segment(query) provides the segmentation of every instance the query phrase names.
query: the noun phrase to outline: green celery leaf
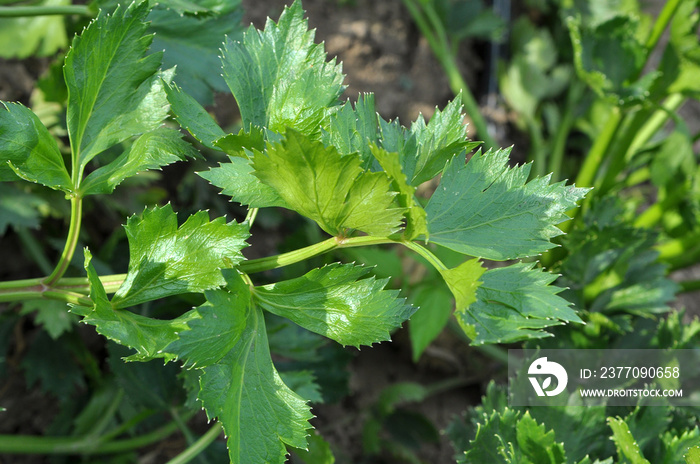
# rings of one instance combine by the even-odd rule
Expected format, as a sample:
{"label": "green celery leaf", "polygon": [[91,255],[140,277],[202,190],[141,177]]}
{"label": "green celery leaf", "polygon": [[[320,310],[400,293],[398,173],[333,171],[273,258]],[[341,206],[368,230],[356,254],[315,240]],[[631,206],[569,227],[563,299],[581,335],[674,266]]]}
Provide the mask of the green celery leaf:
{"label": "green celery leaf", "polygon": [[562,233],[555,225],[567,219],[565,212],[575,206],[588,190],[565,185],[561,182],[549,185],[550,176],[534,179],[526,183],[531,165],[509,168],[507,164],[510,149],[477,153],[464,165],[464,155],[453,158],[445,168],[440,184],[426,207],[430,241],[465,254],[495,260],[504,260],[535,255],[555,246],[549,240]]}
{"label": "green celery leaf", "polygon": [[416,188],[408,184],[406,176],[402,170],[398,153],[391,153],[372,144],[370,148],[372,154],[378,161],[384,171],[392,181],[392,186],[394,190],[399,192],[397,197],[399,205],[407,209],[406,222],[404,236],[409,240],[422,236],[429,237],[427,226],[426,212],[415,199],[415,194]]}
{"label": "green celery leaf", "polygon": [[370,150],[370,142],[376,142],[379,138],[378,118],[375,109],[375,103],[374,94],[360,94],[353,110],[352,104],[348,101],[343,106],[330,116],[327,130],[323,129],[321,139],[325,145],[332,145],[343,155],[359,153],[363,161],[363,169],[371,168],[372,154]]}
{"label": "green celery leaf", "polygon": [[[159,360],[153,360],[146,362],[126,362],[122,360],[130,354],[128,348],[110,342],[108,346],[109,356],[108,361],[111,373],[115,375],[114,381],[122,388],[125,394],[125,401],[134,406],[157,411],[170,411],[182,401],[183,397],[182,385],[178,378],[178,374],[182,371],[181,367],[173,362],[165,365]],[[104,408],[100,411],[96,411],[100,418],[104,413]]]}
{"label": "green celery leaf", "polygon": [[21,227],[26,228],[37,228],[40,223],[40,218],[43,212],[45,213],[49,211],[49,203],[41,197],[27,191],[22,190],[19,185],[8,183],[0,183],[0,236],[4,235],[8,227],[11,226],[16,230]]}
{"label": "green celery leaf", "polygon": [[196,139],[205,146],[215,150],[219,149],[214,145],[214,141],[225,136],[225,132],[220,128],[209,113],[192,97],[183,91],[175,84],[171,84],[165,83],[165,89],[169,103],[178,123],[192,135]]}
{"label": "green celery leaf", "polygon": [[40,324],[53,340],[58,339],[64,332],[70,332],[77,321],[77,318],[69,312],[69,307],[65,302],[53,300],[30,300],[23,303],[20,314],[27,314],[36,311],[36,316],[35,321]]}
{"label": "green celery leaf", "polygon": [[249,236],[247,224],[226,223],[224,218],[218,218],[209,223],[207,211],[200,211],[189,217],[185,223],[178,228],[176,215],[169,204],[163,207],[144,210],[142,217],[131,216],[125,226],[130,248],[130,261],[127,276],[111,301],[115,308],[124,308],[147,301],[181,293],[198,292],[218,287],[226,283],[219,269],[234,267],[244,259],[241,250],[246,244],[245,239]]}
{"label": "green celery leaf", "polygon": [[622,419],[618,418],[608,417],[608,423],[613,433],[612,439],[615,443],[617,449],[620,462],[628,462],[631,464],[650,464],[648,460],[643,457],[638,444],[630,432],[626,422]]}
{"label": "green celery leaf", "polygon": [[445,163],[455,155],[470,151],[481,143],[479,142],[469,142],[466,136],[466,127],[461,107],[461,94],[452,101],[441,111],[437,109],[427,124],[421,115],[411,126],[410,130],[401,127],[397,121],[389,123],[380,119],[382,140],[381,145],[385,150],[399,154],[403,171],[410,185],[417,186],[424,182],[433,178],[443,170]]}
{"label": "green celery leaf", "polygon": [[82,183],[81,188],[84,195],[99,194],[109,194],[125,179],[143,171],[159,168],[178,161],[196,157],[198,153],[191,145],[183,140],[180,132],[169,128],[162,127],[145,133],[136,139],[129,149],[112,162],[90,173]]}
{"label": "green celery leaf", "polygon": [[[50,56],[69,45],[63,15],[42,15],[40,16],[29,16],[0,19],[0,42],[2,46],[0,50],[0,56],[7,58],[26,58],[30,56]],[[70,0],[42,0],[32,3],[32,6],[41,7],[54,7],[72,4]]]}
{"label": "green celery leaf", "polygon": [[561,285],[569,287],[569,298],[582,308],[611,315],[625,313],[645,316],[667,312],[668,307],[679,287],[666,276],[667,272],[666,266],[658,262],[658,251],[653,248],[657,242],[656,234],[648,230],[633,227],[628,219],[623,216],[622,206],[615,197],[606,197],[593,204],[591,209],[584,217],[586,227],[575,229],[565,237],[564,243],[570,254],[563,263]]}
{"label": "green celery leaf", "polygon": [[327,441],[315,431],[308,437],[308,450],[294,449],[293,452],[296,459],[292,462],[298,462],[301,464],[334,464],[336,461],[331,447]]}
{"label": "green celery leaf", "polygon": [[156,33],[150,50],[164,50],[163,63],[166,68],[177,65],[177,75],[175,80],[185,92],[205,106],[213,102],[213,92],[225,91],[227,87],[221,76],[221,62],[217,54],[225,38],[235,41],[244,31],[241,25],[242,11],[240,7],[240,0],[227,2],[226,11],[219,14],[197,15],[198,16],[184,15],[166,5],[156,5],[147,17],[151,24],[149,30]]}
{"label": "green celery leaf", "polygon": [[[166,349],[181,358],[188,354],[187,363],[201,366],[199,399],[202,403],[210,420],[217,417],[221,422],[228,438],[227,442],[230,460],[238,464],[255,463],[284,463],[286,454],[285,444],[293,447],[306,449],[307,430],[311,428],[308,421],[313,417],[306,402],[283,383],[271,360],[263,312],[253,305],[249,288],[240,277],[228,276],[229,286],[234,297],[227,303],[211,307],[210,314],[191,327],[192,332],[202,333],[203,337],[199,347],[192,346],[188,343],[172,345]],[[219,354],[223,348],[221,341],[212,336],[217,331],[225,333],[230,350],[215,363],[202,366],[214,359],[207,353],[209,346]],[[209,292],[209,296],[222,292]],[[191,333],[193,339],[197,333]],[[219,318],[217,323],[215,313]]]}
{"label": "green celery leaf", "polygon": [[222,290],[214,290],[205,292],[207,302],[195,309],[197,317],[189,321],[189,330],[181,332],[178,339],[167,347],[167,351],[176,353],[188,367],[204,367],[216,363],[228,353],[236,344],[238,339],[246,328],[245,322],[235,310],[237,304],[242,305],[247,304],[246,296],[249,300],[249,295],[232,293]]}
{"label": "green celery leaf", "polygon": [[684,456],[684,457],[686,464],[700,464],[700,446],[697,446],[697,445],[687,450],[689,451]]}
{"label": "green celery leaf", "polygon": [[432,285],[421,285],[413,290],[411,304],[417,308],[416,312],[412,315],[409,324],[409,333],[411,341],[413,359],[416,363],[429,344],[440,334],[447,323],[453,311],[451,293],[442,287],[436,287]]}
{"label": "green celery leaf", "polygon": [[526,412],[518,423],[516,435],[518,444],[525,460],[517,462],[532,462],[533,464],[546,463],[566,463],[564,448],[562,444],[555,441],[555,433],[552,429],[546,432],[545,424],[539,424],[531,417],[529,412]]}
{"label": "green celery leaf", "polygon": [[556,432],[557,439],[563,443],[569,460],[573,462],[578,462],[588,456],[608,456],[615,452],[612,443],[609,439],[609,430],[606,424],[606,408],[602,406],[584,406],[578,394],[574,393],[570,396],[566,405],[540,408],[531,408],[530,413],[537,422],[542,423]]}
{"label": "green celery leaf", "polygon": [[74,306],[70,311],[83,317],[82,322],[95,326],[98,333],[122,345],[135,349],[137,353],[126,359],[142,361],[157,358],[174,359],[174,355],[163,351],[165,347],[178,338],[178,333],[188,329],[187,322],[197,316],[195,311],[190,311],[173,320],[158,320],[113,307],[97,274],[91,262],[92,256],[86,247],[85,252],[85,267],[90,285],[90,298],[93,303],[93,308],[87,308],[80,306]]}
{"label": "green celery leaf", "polygon": [[320,388],[316,381],[314,373],[308,370],[300,370],[296,371],[280,371],[279,374],[283,382],[293,391],[303,398],[313,403],[322,403],[323,399],[320,392]]}
{"label": "green celery leaf", "polygon": [[360,156],[356,155],[343,156],[333,147],[326,147],[321,143],[293,130],[287,130],[284,140],[278,144],[270,144],[264,153],[256,151],[253,158],[254,174],[265,184],[273,188],[290,208],[317,222],[321,228],[331,235],[342,235],[345,229],[357,229],[371,235],[387,236],[398,230],[405,210],[393,206],[395,194],[391,189],[391,182],[384,172],[362,172]]}
{"label": "green celery leaf", "polygon": [[590,25],[581,25],[580,18],[567,17],[567,22],[574,52],[574,64],[579,77],[591,87],[599,96],[609,99],[612,103],[622,105],[639,103],[648,97],[652,86],[660,74],[651,72],[637,79],[647,58],[647,49],[639,40],[637,36],[639,21],[637,17],[629,15],[618,15],[610,18],[594,27]]}
{"label": "green celery leaf", "polygon": [[251,126],[247,132],[242,128],[238,134],[229,134],[213,142],[216,147],[233,156],[248,157],[245,150],[251,151],[254,149],[260,151],[265,150],[265,132],[260,128],[256,126]]}
{"label": "green celery leaf", "polygon": [[464,310],[456,312],[459,323],[475,345],[487,343],[508,343],[527,339],[552,336],[541,329],[569,322],[582,322],[571,307],[571,303],[557,295],[562,289],[548,284],[556,280],[556,276],[534,268],[534,264],[517,263],[510,266],[488,270],[481,277],[482,284],[476,290],[477,301]]}
{"label": "green celery leaf", "polygon": [[389,340],[391,331],[399,327],[416,310],[397,297],[398,291],[383,289],[387,281],[370,278],[358,280],[369,273],[369,269],[362,266],[332,264],[321,268],[315,269],[298,278],[255,288],[254,299],[260,307],[274,314],[287,318],[309,330],[332,339],[343,345],[361,346]]}
{"label": "green celery leaf", "polygon": [[85,381],[82,370],[76,361],[69,344],[64,340],[53,340],[46,332],[40,331],[32,341],[20,364],[25,375],[27,387],[32,388],[37,382],[42,391],[53,394],[61,402],[66,402],[76,394],[76,390],[85,390]]}
{"label": "green celery leaf", "polygon": [[301,4],[298,0],[290,6],[285,8],[277,24],[268,18],[264,31],[258,31],[252,26],[245,32],[241,41],[227,39],[222,53],[224,78],[237,101],[240,110],[244,128],[254,125],[282,133],[288,126],[306,134],[319,133],[321,122],[327,117],[330,107],[336,105],[343,90],[341,65],[335,65],[335,60],[328,62],[322,45],[314,43],[314,31],[309,31]]}
{"label": "green celery leaf", "polygon": [[17,180],[17,176],[29,181],[42,184],[54,189],[68,192],[72,191],[72,182],[57,144],[46,128],[32,111],[19,103],[6,103],[0,101],[0,166],[0,182]]}
{"label": "green celery leaf", "polygon": [[260,208],[276,206],[287,207],[286,203],[273,187],[267,185],[254,175],[254,170],[249,159],[236,156],[230,156],[230,162],[220,163],[219,167],[212,168],[208,171],[197,173],[202,177],[207,180],[213,185],[222,189],[223,194],[231,196],[232,200],[252,208]]}
{"label": "green celery leaf", "polygon": [[482,266],[479,258],[474,258],[463,263],[457,267],[452,269],[441,270],[439,271],[455,298],[457,312],[461,312],[467,309],[470,305],[476,301],[476,293],[480,283],[479,279],[487,269]]}
{"label": "green celery leaf", "polygon": [[67,123],[74,163],[82,170],[93,157],[108,148],[131,137],[158,128],[167,115],[169,109],[162,82],[157,72],[161,64],[161,53],[145,56],[153,36],[145,35],[148,25],[144,22],[149,9],[148,2],[140,2],[125,8],[119,7],[110,15],[101,14],[85,28],[81,36],[76,36],[65,60],[64,74],[68,90]]}
{"label": "green celery leaf", "polygon": [[520,412],[506,407],[502,410],[489,413],[480,417],[475,437],[470,441],[469,446],[464,452],[464,456],[458,456],[458,462],[466,464],[562,464],[567,462],[563,446],[555,441],[555,433],[551,430],[547,432],[544,424],[538,424],[526,411],[522,416]]}

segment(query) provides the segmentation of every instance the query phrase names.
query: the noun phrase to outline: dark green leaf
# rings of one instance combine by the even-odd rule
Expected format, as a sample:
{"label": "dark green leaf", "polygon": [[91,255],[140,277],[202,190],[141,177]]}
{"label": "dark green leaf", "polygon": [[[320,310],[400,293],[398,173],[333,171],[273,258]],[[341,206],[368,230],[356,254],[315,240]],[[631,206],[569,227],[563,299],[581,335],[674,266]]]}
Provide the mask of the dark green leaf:
{"label": "dark green leaf", "polygon": [[309,32],[300,1],[296,1],[290,6],[285,8],[277,24],[268,19],[263,33],[252,27],[246,31],[241,41],[227,39],[223,51],[223,62],[224,78],[236,99],[241,112],[244,128],[254,125],[282,133],[288,126],[306,134],[319,133],[321,121],[329,114],[329,107],[334,106],[343,90],[341,67],[333,60],[328,63],[322,45],[314,44],[314,30]]}
{"label": "dark green leaf", "polygon": [[0,183],[0,236],[4,235],[8,227],[11,226],[16,229],[20,227],[29,228],[38,228],[42,212],[49,211],[49,205],[46,200],[38,196],[20,189],[12,184],[8,184]]}
{"label": "dark green leaf", "polygon": [[567,219],[565,212],[574,207],[588,190],[564,185],[563,181],[549,185],[550,177],[537,178],[526,183],[531,165],[509,168],[507,164],[510,149],[500,150],[478,153],[465,165],[463,156],[454,157],[445,168],[440,184],[430,200],[426,208],[430,241],[462,253],[494,260],[502,260],[535,255],[553,247],[550,239],[562,233],[555,225]]}
{"label": "dark green leaf", "polygon": [[58,339],[63,333],[71,331],[73,326],[77,321],[76,317],[70,313],[68,305],[64,302],[53,300],[30,300],[23,303],[21,314],[27,314],[36,311],[36,316],[35,321],[40,324],[53,340]]}
{"label": "dark green leaf", "polygon": [[195,311],[190,311],[173,320],[159,320],[146,317],[124,310],[114,308],[110,302],[103,286],[91,262],[92,257],[89,251],[85,248],[85,265],[90,285],[90,298],[93,303],[93,307],[74,306],[71,311],[83,317],[82,322],[94,325],[98,333],[125,346],[135,349],[138,353],[131,356],[127,360],[137,360],[141,361],[156,358],[163,358],[167,361],[172,359],[176,356],[163,351],[165,347],[178,338],[178,333],[188,329],[187,322],[196,317]]}
{"label": "dark green leaf", "polygon": [[312,270],[302,277],[256,288],[254,292],[254,299],[260,307],[275,314],[289,319],[307,329],[330,338],[344,345],[368,345],[390,339],[390,332],[400,326],[413,312],[414,308],[405,304],[404,300],[397,298],[397,291],[383,290],[387,280],[378,281],[373,278],[358,280],[369,273],[369,269],[360,266],[332,264],[319,269]]}
{"label": "dark green leaf", "polygon": [[46,128],[32,111],[18,103],[10,103],[0,102],[1,106],[0,111],[0,181],[9,181],[16,180],[18,176],[29,181],[42,184],[54,189],[70,193],[73,184],[69,175],[57,144]]}
{"label": "dark green leaf", "polygon": [[214,145],[214,141],[223,137],[226,135],[214,120],[198,102],[192,97],[183,91],[175,84],[170,84],[166,83],[165,88],[167,99],[176,118],[177,122],[191,134],[196,139],[205,146],[212,149],[217,150],[218,148]]}
{"label": "dark green leaf", "polygon": [[221,76],[221,62],[217,54],[226,37],[233,41],[242,34],[240,1],[228,1],[227,11],[219,14],[188,16],[165,5],[154,7],[148,17],[152,24],[149,30],[156,33],[151,50],[164,50],[163,63],[166,68],[177,66],[177,74],[175,80],[185,92],[204,105],[212,104],[213,92],[226,90],[226,85]]}
{"label": "dark green leaf", "polygon": [[482,284],[477,288],[476,295],[477,301],[464,310],[456,313],[458,320],[467,334],[472,338],[474,344],[514,342],[530,338],[540,338],[552,335],[540,329],[570,322],[582,322],[571,307],[570,303],[557,295],[562,289],[549,285],[555,280],[556,276],[534,268],[534,263],[528,264],[520,263],[505,267],[492,269],[485,272],[481,277]]}
{"label": "dark green leaf", "polygon": [[146,35],[147,24],[144,22],[149,9],[148,2],[140,2],[125,8],[119,7],[110,15],[101,14],[75,39],[65,61],[64,74],[68,90],[67,124],[71,143],[73,162],[82,170],[93,157],[108,148],[131,137],[158,128],[167,115],[168,107],[162,81],[156,73],[161,64],[161,53],[145,56],[153,37]]}
{"label": "dark green leaf", "polygon": [[417,362],[420,357],[427,346],[440,334],[447,323],[453,311],[452,296],[444,287],[437,287],[434,285],[424,285],[415,289],[411,303],[418,308],[409,321],[409,332],[411,343],[414,362]]}
{"label": "dark green leaf", "polygon": [[[236,297],[234,304],[218,305],[203,322],[192,327],[192,337],[204,330],[204,338],[198,350],[190,350],[188,345],[171,345],[167,350],[181,357],[188,354],[187,364],[202,365],[200,354],[205,353],[212,343],[218,353],[221,348],[221,342],[210,336],[213,332],[214,310],[219,318],[219,331],[230,335],[230,350],[216,362],[201,368],[199,397],[210,419],[218,417],[228,438],[227,442],[231,461],[237,463],[284,463],[286,454],[285,445],[306,449],[307,430],[311,427],[308,421],[313,417],[305,401],[284,384],[271,361],[263,312],[253,305],[247,285],[238,276],[229,276],[229,286]],[[235,321],[235,329],[229,329],[225,321]],[[178,352],[184,346],[188,351]]]}
{"label": "dark green leaf", "polygon": [[207,212],[201,211],[189,217],[185,223],[178,228],[176,215],[169,204],[164,207],[145,210],[141,217],[135,216],[130,217],[125,227],[130,247],[130,260],[128,273],[122,285],[111,300],[115,308],[123,308],[147,301],[181,293],[198,292],[218,287],[226,283],[219,269],[234,267],[243,260],[241,249],[246,246],[245,240],[249,235],[247,225],[232,222],[226,223],[223,217],[209,222]]}

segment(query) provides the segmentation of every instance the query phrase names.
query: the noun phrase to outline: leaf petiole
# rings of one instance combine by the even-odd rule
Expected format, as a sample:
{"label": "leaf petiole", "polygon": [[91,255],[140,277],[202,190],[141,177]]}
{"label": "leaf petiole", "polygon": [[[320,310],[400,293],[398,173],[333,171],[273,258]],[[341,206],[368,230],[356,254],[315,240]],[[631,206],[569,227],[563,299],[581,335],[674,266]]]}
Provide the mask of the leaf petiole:
{"label": "leaf petiole", "polygon": [[96,14],[86,5],[55,5],[51,6],[12,6],[0,7],[0,18],[23,17],[58,15],[77,15],[93,17]]}
{"label": "leaf petiole", "polygon": [[80,231],[82,216],[82,198],[79,196],[71,196],[70,200],[71,204],[71,215],[68,235],[64,249],[58,263],[53,271],[43,282],[46,286],[51,287],[64,275],[73,257],[77,244]]}

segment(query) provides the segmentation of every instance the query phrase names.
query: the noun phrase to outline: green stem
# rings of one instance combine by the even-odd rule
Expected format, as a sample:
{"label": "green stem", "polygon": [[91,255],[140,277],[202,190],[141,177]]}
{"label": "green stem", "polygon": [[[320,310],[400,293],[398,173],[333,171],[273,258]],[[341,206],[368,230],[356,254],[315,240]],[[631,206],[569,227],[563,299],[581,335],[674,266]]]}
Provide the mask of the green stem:
{"label": "green stem", "polygon": [[0,7],[0,18],[25,17],[57,15],[69,15],[94,16],[93,11],[86,5],[58,5],[54,6],[12,6]]}
{"label": "green stem", "polygon": [[244,222],[248,224],[249,228],[252,227],[253,224],[257,216],[259,209],[260,208],[250,208],[248,211],[245,219]]}
{"label": "green stem", "polygon": [[436,270],[441,271],[449,270],[431,251],[419,244],[414,242],[406,241],[402,243],[403,245],[415,252],[427,260]]}
{"label": "green stem", "polygon": [[683,237],[670,240],[657,246],[659,253],[659,260],[668,262],[671,266],[672,270],[683,268],[697,263],[700,259],[700,233],[697,232]]}
{"label": "green stem", "polygon": [[51,437],[16,435],[0,435],[0,453],[17,454],[107,454],[134,450],[161,440],[170,435],[177,430],[177,424],[173,421],[152,432],[133,438],[103,442],[93,437]]}
{"label": "green stem", "polygon": [[580,80],[575,80],[570,86],[568,90],[563,116],[555,135],[552,147],[552,151],[549,157],[548,172],[552,173],[552,178],[555,182],[561,180],[562,175],[561,170],[563,160],[565,153],[567,140],[573,126],[575,120],[574,113],[574,107],[581,97],[585,88],[583,84]]}
{"label": "green stem", "polygon": [[667,0],[654,25],[651,30],[646,42],[645,47],[647,50],[647,57],[649,56],[657,44],[668,24],[674,15],[682,0]]}
{"label": "green stem", "polygon": [[666,211],[672,210],[677,205],[686,198],[687,191],[681,187],[673,191],[673,193],[667,196],[662,200],[655,203],[645,210],[642,214],[638,216],[633,225],[638,228],[650,228],[657,224],[661,219]]}
{"label": "green stem", "polygon": [[700,280],[689,280],[687,281],[683,281],[679,282],[679,284],[681,288],[680,292],[682,293],[700,291]]}
{"label": "green stem", "polygon": [[630,155],[635,153],[645,144],[650,140],[652,136],[658,132],[685,101],[685,97],[681,93],[676,93],[668,96],[659,109],[654,112],[651,116],[647,118],[643,126],[636,132],[635,136],[630,145],[629,150]]}
{"label": "green stem", "polygon": [[541,128],[536,121],[531,120],[527,120],[527,127],[530,138],[530,146],[531,144],[528,160],[533,162],[532,170],[530,176],[532,178],[542,177],[545,173],[546,162],[546,154],[545,154],[543,138]]}
{"label": "green stem", "polygon": [[596,139],[586,157],[583,165],[576,179],[575,183],[577,187],[589,187],[593,186],[596,175],[604,159],[605,155],[615,136],[622,121],[622,113],[618,107],[613,107],[603,130]]}
{"label": "green stem", "polygon": [[219,422],[216,422],[214,426],[195,442],[184,451],[174,458],[170,460],[167,464],[184,464],[190,461],[202,452],[214,441],[219,437],[222,431],[222,427]]}
{"label": "green stem", "polygon": [[479,109],[478,105],[461,73],[457,64],[456,58],[444,28],[431,3],[422,1],[424,16],[421,11],[421,5],[415,0],[402,0],[422,34],[426,39],[431,49],[446,73],[451,90],[456,95],[461,95],[464,106],[476,129],[478,138],[484,140],[484,149],[497,148],[497,143],[489,133],[487,124]]}
{"label": "green stem", "polygon": [[44,280],[45,285],[51,287],[63,276],[69,266],[76,248],[80,231],[82,215],[82,198],[78,196],[72,196],[70,200],[71,202],[71,215],[68,235],[64,249],[57,265],[53,272]]}
{"label": "green stem", "polygon": [[247,274],[256,273],[278,268],[293,264],[327,252],[337,248],[347,248],[352,247],[396,243],[396,241],[387,237],[382,237],[360,236],[361,237],[343,238],[339,238],[333,237],[318,243],[296,250],[278,255],[257,259],[245,261],[240,264],[240,270]]}

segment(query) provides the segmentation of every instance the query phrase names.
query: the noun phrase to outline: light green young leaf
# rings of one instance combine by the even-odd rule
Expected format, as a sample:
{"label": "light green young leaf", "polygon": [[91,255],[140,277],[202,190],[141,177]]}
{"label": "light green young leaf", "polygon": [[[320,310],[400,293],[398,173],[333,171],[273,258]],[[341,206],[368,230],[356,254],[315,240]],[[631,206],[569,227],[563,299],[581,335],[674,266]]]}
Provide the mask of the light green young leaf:
{"label": "light green young leaf", "polygon": [[100,14],[84,31],[81,36],[76,36],[66,57],[64,75],[68,89],[67,123],[71,146],[73,163],[79,167],[80,173],[93,157],[109,147],[127,139],[159,127],[167,115],[169,109],[162,82],[156,73],[161,64],[161,53],[145,56],[153,37],[145,35],[148,25],[144,22],[149,9],[148,2],[134,3],[125,8],[119,7],[110,15]]}
{"label": "light green young leaf", "polygon": [[397,197],[399,205],[407,209],[405,230],[404,235],[406,239],[411,240],[421,235],[427,237],[429,236],[427,225],[426,212],[418,203],[415,198],[415,194],[416,188],[408,184],[406,176],[402,170],[398,153],[390,153],[372,144],[370,148],[372,154],[377,160],[384,171],[392,181],[392,186],[394,190],[399,192]]}
{"label": "light green young leaf", "polygon": [[481,284],[476,291],[476,301],[467,308],[456,313],[459,323],[475,345],[487,343],[508,343],[527,339],[551,336],[552,335],[539,329],[569,322],[582,322],[571,307],[569,302],[556,295],[563,289],[550,285],[557,276],[533,268],[534,264],[519,263],[510,266],[488,270],[481,277]]}
{"label": "light green young leaf", "polygon": [[[308,421],[313,417],[306,402],[283,383],[271,360],[264,318],[261,310],[253,305],[249,289],[239,277],[229,279],[229,287],[234,295],[229,303],[212,305],[211,314],[192,326],[192,331],[204,334],[200,347],[196,348],[188,343],[178,345],[174,344],[167,350],[181,357],[188,353],[188,364],[204,364],[214,359],[206,353],[209,346],[217,353],[221,353],[224,348],[221,341],[212,336],[216,329],[227,334],[229,351],[215,363],[204,366],[201,370],[199,399],[202,403],[210,419],[219,418],[226,434],[230,460],[238,464],[284,463],[286,454],[285,445],[306,449],[307,430],[311,428]],[[210,325],[215,322],[215,314],[220,318],[217,327]],[[232,329],[226,322],[235,324]]]}
{"label": "light green young leaf", "polygon": [[181,127],[185,129],[196,139],[206,147],[216,150],[219,150],[214,144],[215,141],[225,136],[226,134],[200,104],[193,97],[182,91],[175,83],[171,84],[165,83],[165,89],[167,99],[171,106],[172,111]]}
{"label": "light green young leaf", "polygon": [[550,239],[562,233],[555,225],[567,219],[565,212],[575,206],[588,190],[565,185],[561,182],[549,185],[550,176],[534,179],[526,183],[530,169],[530,164],[513,168],[507,166],[510,149],[476,153],[465,166],[463,156],[454,157],[445,168],[440,184],[426,207],[430,241],[465,254],[495,260],[504,260],[536,255],[553,247]]}
{"label": "light green young leaf", "polygon": [[98,333],[125,346],[135,349],[138,353],[126,358],[127,360],[142,361],[157,358],[163,358],[167,361],[172,360],[175,356],[162,350],[178,338],[177,333],[188,329],[187,322],[197,316],[194,309],[173,320],[158,320],[146,317],[124,310],[113,307],[97,274],[91,262],[92,254],[85,248],[85,267],[90,285],[90,298],[94,304],[92,309],[81,306],[74,306],[70,311],[83,317],[82,322],[93,325]]}
{"label": "light green young leaf", "polygon": [[361,266],[332,264],[321,268],[315,269],[298,278],[256,288],[253,295],[256,303],[262,308],[272,313],[286,318],[311,331],[332,339],[343,345],[360,346],[390,340],[390,332],[400,326],[416,310],[397,297],[397,291],[383,289],[387,281],[370,278],[358,280],[369,273],[369,269]]}
{"label": "light green young leaf", "polygon": [[241,41],[227,40],[224,47],[222,59],[225,80],[237,101],[240,110],[244,128],[254,125],[282,133],[288,126],[306,134],[319,133],[321,121],[329,114],[329,107],[336,105],[343,90],[341,65],[335,65],[335,60],[328,62],[322,45],[314,44],[314,31],[309,31],[301,4],[298,0],[282,12],[278,24],[268,19],[264,31],[259,31],[252,27],[245,32]]}
{"label": "light green young leaf", "polygon": [[639,446],[635,439],[630,432],[626,422],[620,418],[608,417],[608,423],[613,433],[612,439],[615,443],[618,453],[619,458],[621,462],[628,462],[631,464],[651,464],[644,457],[640,450]]}
{"label": "light green young leaf", "polygon": [[[42,16],[30,16],[0,19],[0,41],[3,45],[0,51],[0,56],[7,58],[25,58],[31,56],[51,56],[68,45],[68,41],[63,15],[44,15]],[[70,0],[41,0],[32,4],[32,6],[43,7],[53,7],[71,4]]]}
{"label": "light green young leaf", "polygon": [[42,184],[54,189],[68,192],[72,191],[72,183],[58,146],[56,142],[47,129],[33,112],[19,103],[6,103],[0,101],[0,166],[0,182],[17,180],[17,176],[29,181]]}
{"label": "light green young leaf", "polygon": [[456,268],[439,271],[454,296],[456,304],[456,311],[460,312],[466,310],[470,305],[476,301],[476,293],[480,283],[479,279],[487,269],[482,266],[479,258],[474,258],[463,263]]}
{"label": "light green young leaf", "polygon": [[177,65],[177,75],[175,79],[186,93],[203,105],[210,105],[213,100],[213,92],[226,90],[226,85],[221,76],[221,62],[217,54],[225,38],[236,39],[243,33],[241,23],[242,13],[239,0],[227,2],[226,11],[214,14],[185,15],[165,5],[156,5],[147,17],[151,24],[149,30],[156,33],[150,50],[164,50],[163,65],[167,68]]}
{"label": "light green young leaf", "polygon": [[325,145],[332,145],[343,155],[358,153],[362,160],[362,166],[365,170],[372,167],[372,154],[370,150],[370,142],[378,142],[379,134],[378,118],[375,109],[374,95],[370,93],[359,96],[354,108],[349,101],[334,113],[330,117],[327,130],[323,130],[321,139]]}
{"label": "light green young leaf", "polygon": [[229,156],[230,162],[220,163],[219,167],[212,168],[208,171],[197,173],[202,177],[207,180],[213,185],[222,189],[222,194],[231,196],[233,201],[246,205],[252,208],[277,207],[288,207],[286,202],[282,199],[275,189],[267,185],[254,175],[254,170],[249,159],[236,156]]}
{"label": "light green young leaf", "polygon": [[410,185],[417,186],[426,181],[431,179],[441,172],[449,159],[463,152],[467,152],[478,146],[481,142],[469,142],[466,136],[466,127],[461,107],[461,96],[458,96],[441,111],[437,109],[427,124],[421,115],[411,126],[410,130],[400,126],[398,121],[388,122],[380,119],[381,131],[381,147],[390,152],[394,152],[399,154],[403,171]]}
{"label": "light green young leaf", "polygon": [[199,292],[226,284],[220,269],[234,267],[244,259],[240,249],[246,246],[245,240],[249,235],[247,225],[232,222],[226,223],[223,217],[209,222],[207,212],[201,211],[189,217],[185,223],[178,228],[176,215],[169,204],[163,207],[144,210],[142,217],[134,216],[130,217],[125,227],[130,248],[130,261],[127,276],[111,301],[115,308],[123,308],[147,301],[181,293]]}
{"label": "light green young leaf", "polygon": [[362,172],[360,156],[356,155],[343,156],[333,147],[326,147],[321,143],[293,130],[288,130],[282,143],[269,145],[265,153],[255,152],[253,159],[254,174],[265,184],[273,188],[290,208],[317,222],[321,228],[331,235],[342,235],[345,229],[357,229],[371,235],[386,236],[398,230],[405,209],[393,207],[395,192],[391,191],[389,178],[383,173]]}
{"label": "light green young leaf", "polygon": [[109,194],[125,179],[143,171],[151,169],[158,169],[169,164],[197,156],[197,151],[189,144],[182,139],[180,131],[162,127],[153,131],[147,132],[136,139],[129,149],[112,162],[92,172],[86,177],[81,186],[83,195],[100,194]]}
{"label": "light green young leaf", "polygon": [[684,461],[685,459],[686,464],[700,464],[700,446],[695,446],[691,448],[690,448],[684,456]]}

